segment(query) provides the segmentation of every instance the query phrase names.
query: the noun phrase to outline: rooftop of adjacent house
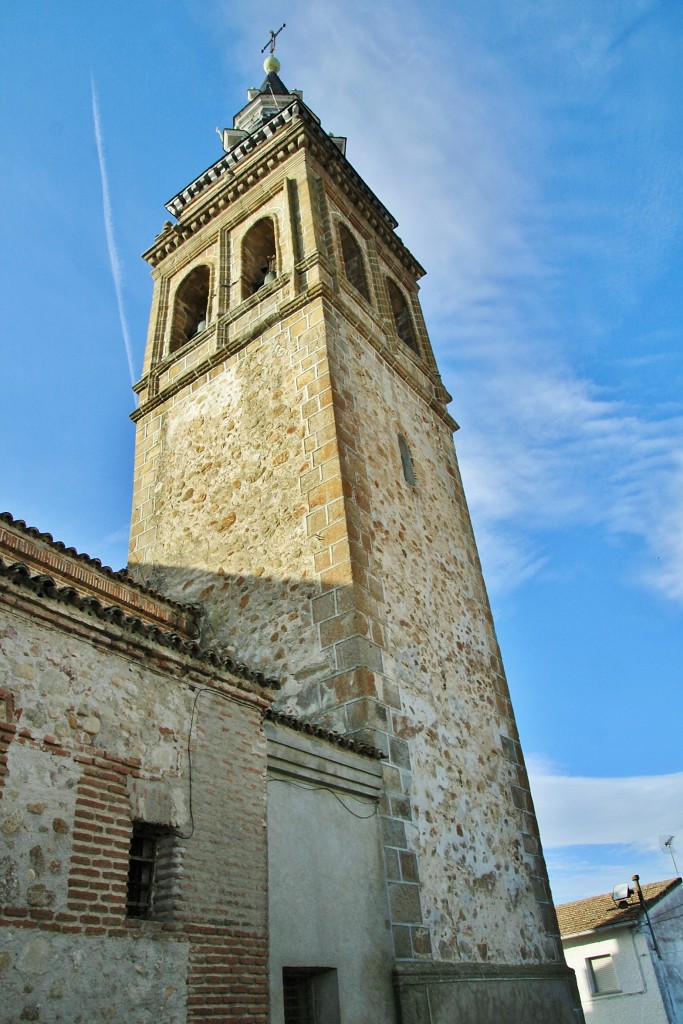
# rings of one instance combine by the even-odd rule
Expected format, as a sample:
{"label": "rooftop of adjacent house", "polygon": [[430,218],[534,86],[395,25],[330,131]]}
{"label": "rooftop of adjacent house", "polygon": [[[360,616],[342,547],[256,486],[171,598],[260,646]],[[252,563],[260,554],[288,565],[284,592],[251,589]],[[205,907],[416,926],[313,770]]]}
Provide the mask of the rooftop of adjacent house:
{"label": "rooftop of adjacent house", "polygon": [[[641,911],[638,897],[636,893],[618,904],[614,902],[611,892],[557,906],[556,909],[561,935],[565,937],[621,925],[637,919]],[[681,877],[659,882],[648,883],[641,886],[646,908],[650,910],[655,904],[681,884]]]}

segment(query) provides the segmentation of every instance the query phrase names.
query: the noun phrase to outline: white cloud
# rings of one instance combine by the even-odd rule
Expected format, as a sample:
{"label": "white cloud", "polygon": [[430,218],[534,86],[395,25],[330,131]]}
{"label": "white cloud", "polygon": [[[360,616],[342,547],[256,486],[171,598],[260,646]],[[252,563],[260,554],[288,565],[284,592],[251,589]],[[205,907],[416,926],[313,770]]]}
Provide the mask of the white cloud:
{"label": "white cloud", "polygon": [[[454,413],[464,428],[457,442],[488,581],[493,590],[514,586],[547,566],[549,531],[580,525],[639,540],[640,552],[625,571],[674,600],[683,600],[683,488],[677,454],[683,440],[682,411],[647,408],[636,395],[617,394],[579,368],[583,353],[611,343],[650,282],[659,276],[682,225],[677,168],[666,124],[675,115],[665,76],[671,48],[662,47],[657,75],[645,75],[649,33],[662,30],[658,13],[633,0],[614,10],[550,3],[540,13],[536,4],[492,5],[496,40],[482,33],[482,19],[467,8],[416,8],[406,0],[369,5],[351,0],[342,7],[324,0],[294,0],[279,45],[284,82],[301,87],[326,129],[348,135],[350,161],[400,221],[399,232],[428,270],[422,297],[444,381],[455,396]],[[233,5],[221,5],[222,24],[245,35],[244,54],[256,52],[254,21]],[[645,126],[657,145],[645,145],[638,125]],[[653,339],[643,338],[643,352],[655,358]]]}
{"label": "white cloud", "polygon": [[[605,778],[580,777],[563,774],[539,759],[531,757],[528,762],[531,785],[543,843],[546,849],[605,844],[632,844],[645,850],[656,850],[659,846],[659,837],[664,834],[683,835],[683,772],[664,775]],[[619,722],[606,723],[606,727],[619,728]]]}

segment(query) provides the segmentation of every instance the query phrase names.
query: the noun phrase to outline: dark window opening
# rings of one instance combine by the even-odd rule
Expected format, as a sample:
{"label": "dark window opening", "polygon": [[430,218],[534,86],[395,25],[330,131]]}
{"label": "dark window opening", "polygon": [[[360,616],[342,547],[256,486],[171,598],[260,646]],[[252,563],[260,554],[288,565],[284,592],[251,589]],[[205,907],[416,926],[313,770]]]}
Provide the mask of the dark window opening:
{"label": "dark window opening", "polygon": [[412,320],[406,299],[401,291],[391,279],[387,278],[387,288],[391,310],[397,334],[401,340],[415,352],[418,353],[418,347]]}
{"label": "dark window opening", "polygon": [[398,435],[398,442],[401,459],[404,478],[406,482],[415,487],[416,481],[412,457],[410,449],[403,435]]}
{"label": "dark window opening", "polygon": [[276,267],[276,256],[275,233],[273,221],[269,218],[263,218],[251,227],[244,237],[242,248],[242,298],[245,299],[256,293],[259,289],[275,280],[277,276]]}
{"label": "dark window opening", "polygon": [[133,825],[129,854],[129,866],[127,884],[126,915],[131,918],[171,919],[173,910],[173,880],[177,877],[179,851],[170,827],[137,821]]}
{"label": "dark window opening", "polygon": [[283,968],[283,995],[285,1024],[340,1024],[339,995],[336,969],[323,967],[307,968]]}
{"label": "dark window opening", "polygon": [[134,821],[130,847],[127,898],[126,905],[128,917],[146,918],[150,915],[151,909],[158,839],[158,832],[151,826]]}
{"label": "dark window opening", "polygon": [[180,348],[193,337],[205,329],[207,323],[210,280],[210,268],[204,265],[194,268],[181,283],[176,291],[171,336],[169,351],[172,353]]}
{"label": "dark window opening", "polygon": [[284,973],[283,980],[284,1015],[285,1024],[314,1024],[313,996],[310,976],[292,973]]}
{"label": "dark window opening", "polygon": [[344,268],[347,279],[366,300],[370,301],[363,257],[360,246],[350,231],[344,224],[339,224],[339,232]]}

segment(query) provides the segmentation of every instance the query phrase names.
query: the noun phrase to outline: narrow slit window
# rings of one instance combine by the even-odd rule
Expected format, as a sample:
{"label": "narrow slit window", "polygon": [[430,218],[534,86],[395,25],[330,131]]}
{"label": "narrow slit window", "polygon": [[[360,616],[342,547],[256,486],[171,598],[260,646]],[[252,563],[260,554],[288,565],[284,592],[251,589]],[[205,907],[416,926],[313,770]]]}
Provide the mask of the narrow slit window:
{"label": "narrow slit window", "polygon": [[399,434],[398,437],[398,443],[400,454],[404,478],[407,483],[414,487],[416,486],[416,481],[413,462],[410,448],[405,438]]}
{"label": "narrow slit window", "polygon": [[339,224],[339,235],[345,274],[348,280],[359,293],[369,302],[370,300],[362,252],[360,246],[351,232],[344,224]]}
{"label": "narrow slit window", "polygon": [[129,864],[126,908],[128,917],[143,918],[149,917],[151,912],[158,838],[158,834],[153,827],[140,822],[134,822],[129,855]]}
{"label": "narrow slit window", "polygon": [[399,338],[416,353],[419,352],[411,315],[405,297],[394,281],[387,277],[387,289],[394,325]]}
{"label": "narrow slit window", "polygon": [[173,353],[206,328],[207,322],[210,285],[210,270],[208,266],[204,265],[193,268],[176,290],[169,352]]}
{"label": "narrow slit window", "polygon": [[245,299],[258,292],[263,286],[277,280],[275,231],[273,220],[267,216],[258,221],[247,231],[242,244],[242,298]]}

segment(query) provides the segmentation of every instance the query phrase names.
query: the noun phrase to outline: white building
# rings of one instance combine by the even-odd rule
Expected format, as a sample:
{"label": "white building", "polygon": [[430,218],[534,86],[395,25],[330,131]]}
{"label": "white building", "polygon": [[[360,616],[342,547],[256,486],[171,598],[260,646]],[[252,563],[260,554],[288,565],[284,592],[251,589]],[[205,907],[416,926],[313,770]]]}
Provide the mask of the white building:
{"label": "white building", "polygon": [[594,1024],[683,1024],[683,889],[680,878],[641,886],[645,911],[636,893],[617,904],[609,893],[558,906],[557,911],[567,964],[575,971],[586,1020]]}

